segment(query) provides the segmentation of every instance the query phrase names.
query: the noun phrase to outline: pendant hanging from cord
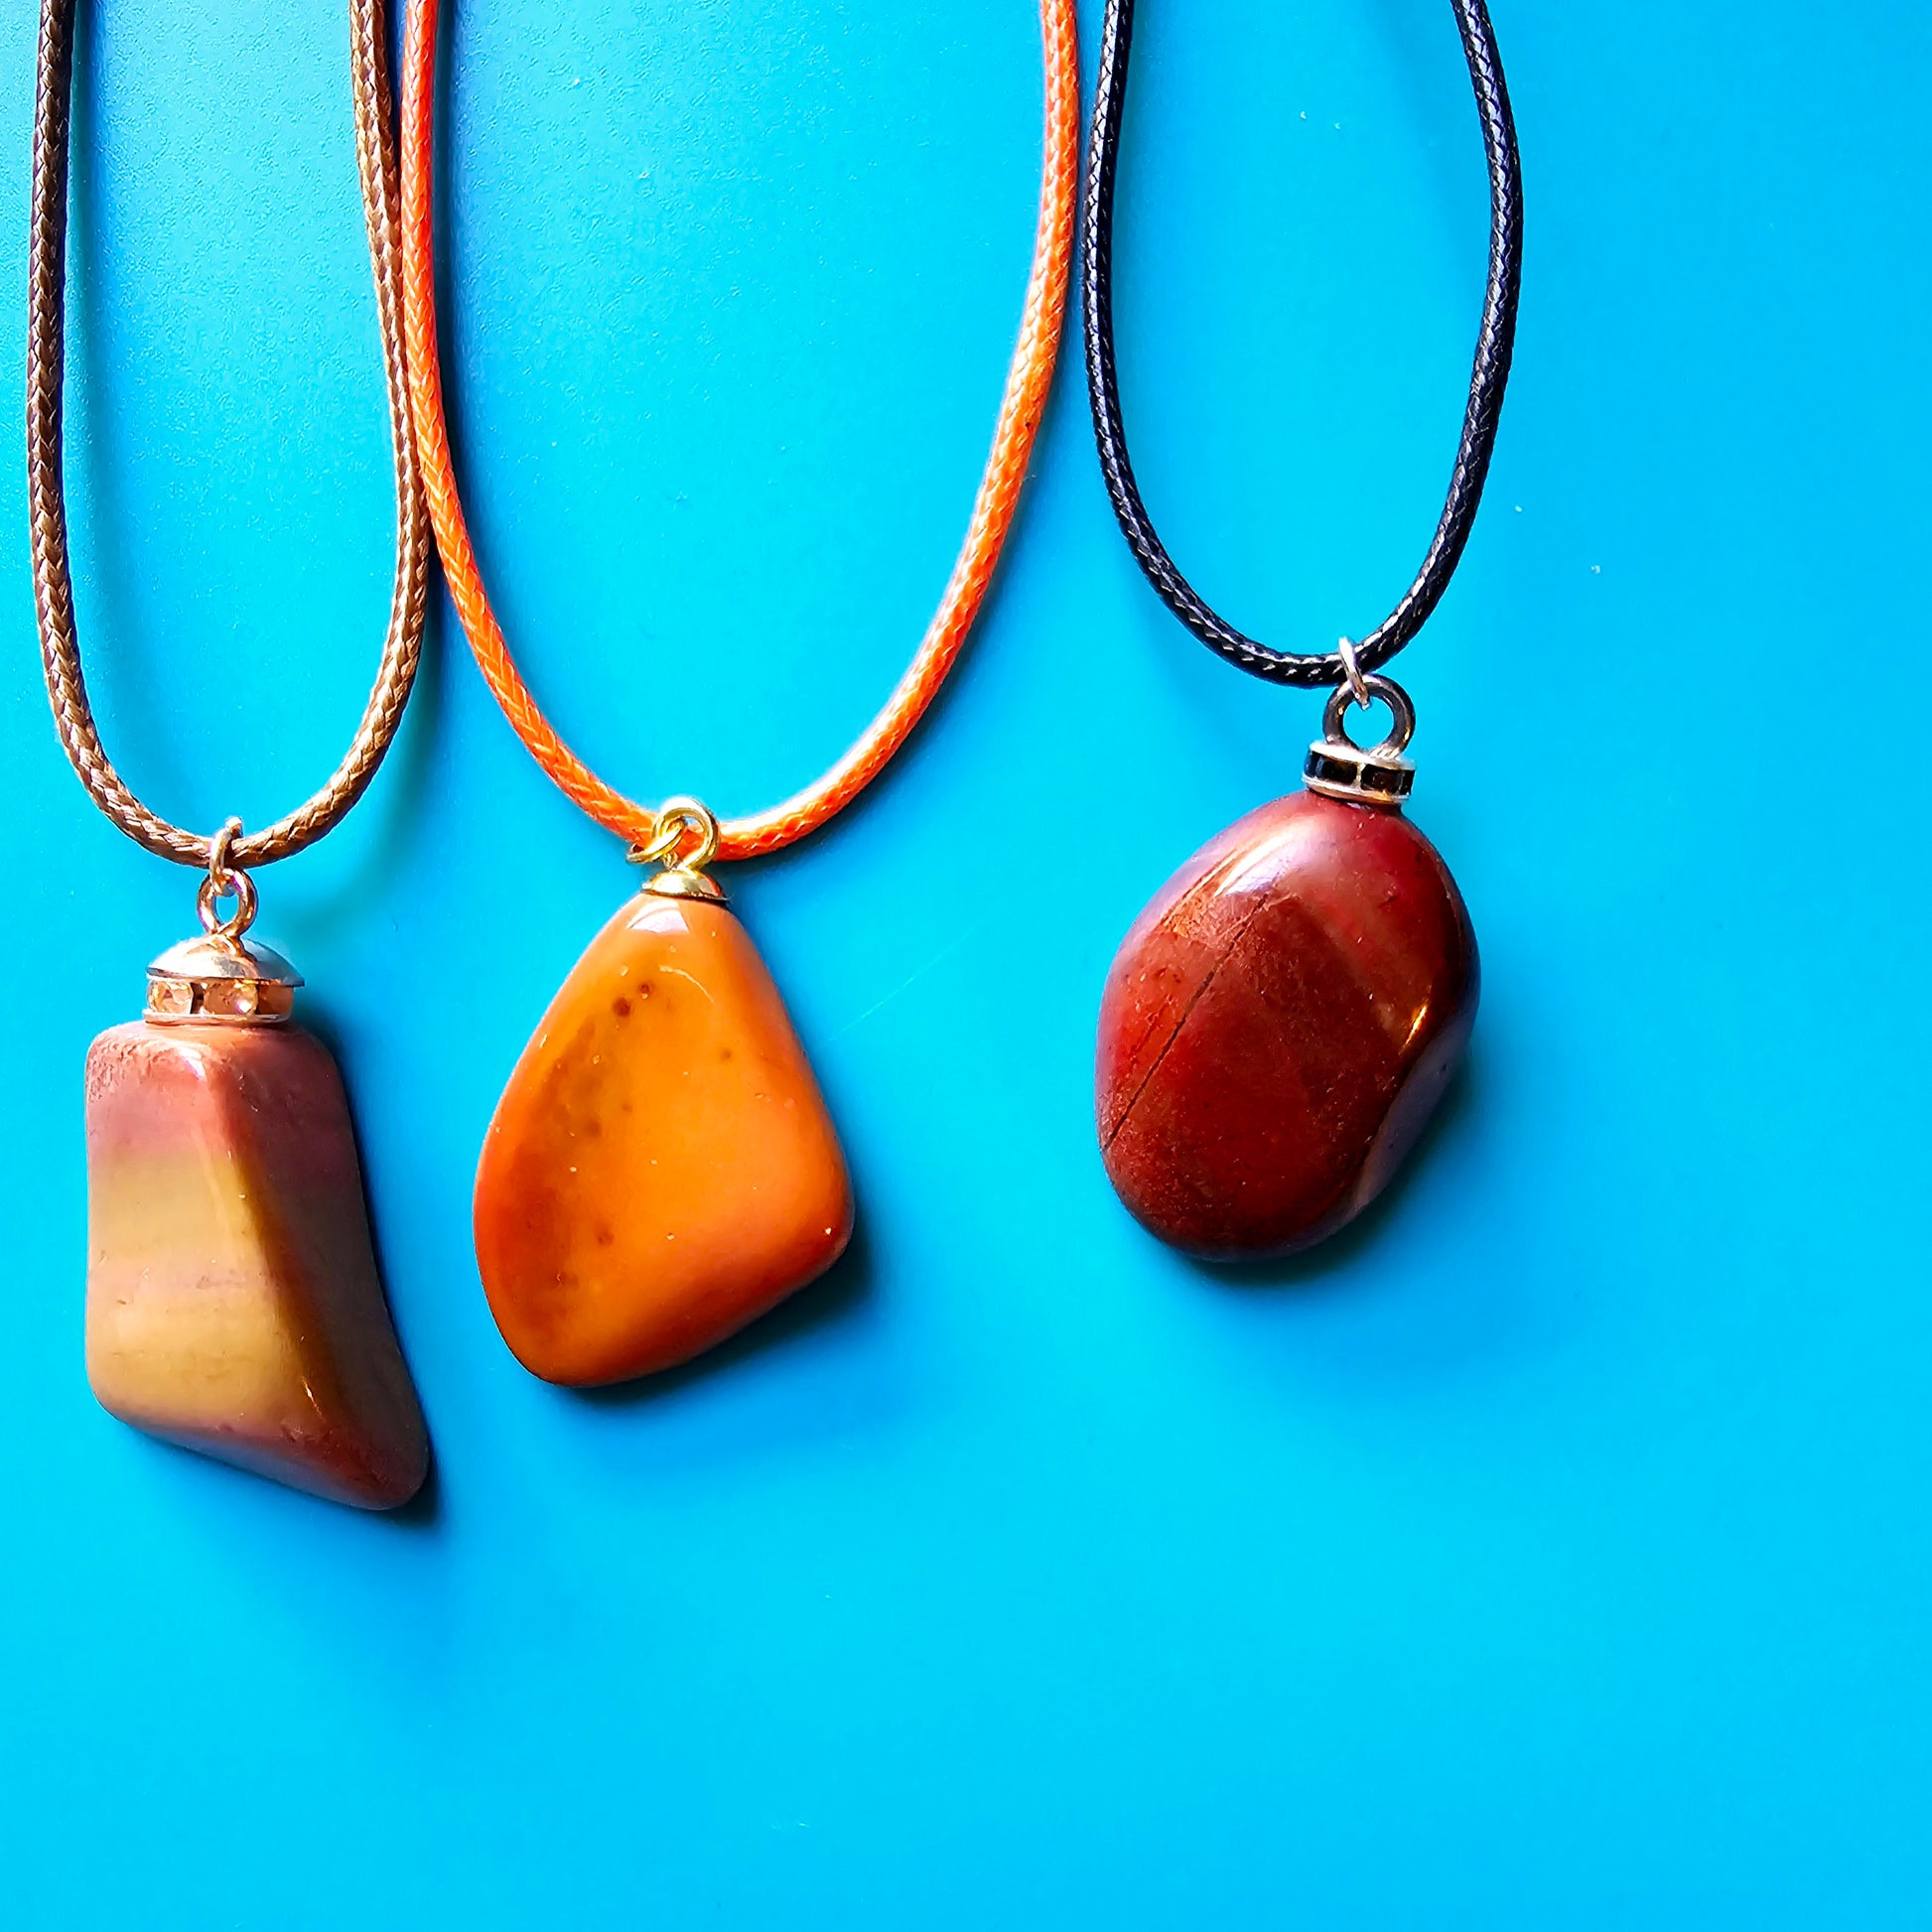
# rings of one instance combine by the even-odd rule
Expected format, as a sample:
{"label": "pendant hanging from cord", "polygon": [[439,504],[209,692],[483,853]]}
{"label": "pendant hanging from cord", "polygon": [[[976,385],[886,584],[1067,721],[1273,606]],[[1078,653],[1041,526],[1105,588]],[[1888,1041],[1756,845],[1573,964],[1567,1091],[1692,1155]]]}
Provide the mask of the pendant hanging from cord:
{"label": "pendant hanging from cord", "polygon": [[387,389],[396,491],[396,567],[384,647],[366,709],[337,769],[306,803],[253,834],[232,818],[210,837],[171,823],[139,800],[109,759],[89,704],[75,629],[63,477],[66,280],[75,0],[42,0],[33,149],[27,372],[30,546],[46,682],[60,741],[94,804],[121,831],[151,852],[197,870],[201,933],[164,952],[149,968],[144,1020],[105,1031],[90,1045],[85,1073],[89,1218],[86,1362],[94,1395],[115,1417],[164,1439],[327,1497],[369,1509],[390,1509],[414,1496],[428,1473],[428,1435],[377,1275],[353,1131],[340,1073],[328,1048],[290,1019],[301,978],[278,952],[248,937],[258,900],[250,871],[292,855],[329,833],[356,803],[393,742],[417,672],[425,609],[429,541],[410,428],[398,275],[399,206],[385,0],[351,0],[347,12],[356,154]]}
{"label": "pendant hanging from cord", "polygon": [[523,745],[565,795],[628,844],[632,860],[659,868],[592,943],[555,998],[511,1075],[482,1149],[475,1198],[476,1245],[483,1288],[505,1341],[529,1370],[573,1386],[614,1382],[669,1367],[708,1348],[828,1269],[846,1246],[854,1215],[849,1178],[829,1114],[775,985],[708,870],[712,863],[778,851],[827,822],[881,772],[915,726],[957,657],[981,605],[1013,517],[1050,383],[1069,272],[1078,153],[1078,74],[1073,0],[1039,0],[1045,82],[1045,141],[1035,252],[1015,354],[966,537],[932,622],[889,701],[842,759],[803,791],[762,812],[722,822],[692,797],[646,807],[606,782],[567,746],[524,681],[490,606],[462,508],[447,433],[436,327],[432,201],[438,0],[411,0],[405,53],[403,167],[406,313],[415,419],[429,507],[451,592],[479,666]]}
{"label": "pendant hanging from cord", "polygon": [[[1099,461],[1123,534],[1154,590],[1188,631],[1232,664],[1269,683],[1333,689],[1304,769],[1306,790],[1254,811],[1188,860],[1148,906],[1119,949],[1103,996],[1096,1074],[1097,1125],[1107,1172],[1123,1201],[1154,1234],[1211,1260],[1281,1256],[1320,1240],[1352,1219],[1390,1181],[1458,1065],[1474,1017],[1480,975],[1472,927],[1447,866],[1401,810],[1413,784],[1414,708],[1404,690],[1378,670],[1415,637],[1443,597],[1462,555],[1482,496],[1511,364],[1521,267],[1522,202],[1516,131],[1485,0],[1452,0],[1482,128],[1490,190],[1488,273],[1463,426],[1445,505],[1423,565],[1392,613],[1371,631],[1324,654],[1274,649],[1236,629],[1200,597],[1170,556],[1150,517],[1129,458],[1117,376],[1111,282],[1116,184],[1136,0],[1107,0],[1087,160],[1082,277],[1089,394]],[[1384,741],[1364,748],[1347,735],[1347,715],[1380,699],[1395,721]]]}

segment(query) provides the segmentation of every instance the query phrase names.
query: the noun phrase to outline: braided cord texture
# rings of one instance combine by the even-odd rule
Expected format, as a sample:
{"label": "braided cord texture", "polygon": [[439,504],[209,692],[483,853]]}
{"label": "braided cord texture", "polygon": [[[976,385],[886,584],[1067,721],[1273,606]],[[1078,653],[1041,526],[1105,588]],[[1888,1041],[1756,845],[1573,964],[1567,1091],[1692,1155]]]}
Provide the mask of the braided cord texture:
{"label": "braided cord texture", "polygon": [[[74,622],[63,471],[66,266],[75,0],[42,0],[32,162],[27,377],[27,432],[33,583],[47,688],[63,747],[95,803],[123,833],[157,855],[198,867],[210,865],[215,841],[168,822],[143,804],[120,776],[103,748],[87,696]],[[355,733],[335,773],[304,804],[266,828],[234,839],[226,854],[236,865],[256,867],[292,855],[333,829],[364,791],[397,733],[419,663],[427,595],[429,537],[417,473],[401,328],[400,196],[387,52],[387,0],[351,0],[348,13],[356,160],[378,311],[396,487],[396,569],[379,671]]]}
{"label": "braided cord texture", "polygon": [[[895,756],[929,705],[959,654],[984,599],[1015,513],[1053,373],[1069,276],[1078,170],[1079,80],[1074,0],[1040,0],[1045,81],[1045,135],[1038,222],[1020,335],[1003,395],[994,441],[961,551],[921,644],[885,706],[844,756],[813,783],[771,809],[722,823],[717,856],[737,860],[778,851],[822,826],[869,784]],[[635,845],[650,842],[657,814],[610,786],[575,755],[547,719],[519,672],[487,597],[467,525],[451,458],[437,337],[433,211],[434,115],[439,0],[410,0],[404,53],[402,177],[405,322],[415,420],[426,497],[449,588],[482,673],[521,742],[560,789],[591,817]]]}
{"label": "braided cord texture", "polygon": [[[1199,597],[1171,557],[1154,527],[1134,475],[1121,410],[1114,337],[1112,267],[1115,190],[1131,51],[1135,0],[1106,0],[1084,193],[1083,297],[1089,396],[1099,458],[1121,529],[1145,574],[1173,615],[1199,639],[1236,666],[1270,682],[1307,687],[1337,686],[1348,673],[1340,653],[1301,654],[1270,648],[1230,625]],[[1491,460],[1512,358],[1521,272],[1523,209],[1517,138],[1501,62],[1484,0],[1452,0],[1482,127],[1490,190],[1491,231],[1485,294],[1463,426],[1446,502],[1425,560],[1414,581],[1390,615],[1355,646],[1358,667],[1367,672],[1387,663],[1419,632],[1448,588],[1472,529]]]}

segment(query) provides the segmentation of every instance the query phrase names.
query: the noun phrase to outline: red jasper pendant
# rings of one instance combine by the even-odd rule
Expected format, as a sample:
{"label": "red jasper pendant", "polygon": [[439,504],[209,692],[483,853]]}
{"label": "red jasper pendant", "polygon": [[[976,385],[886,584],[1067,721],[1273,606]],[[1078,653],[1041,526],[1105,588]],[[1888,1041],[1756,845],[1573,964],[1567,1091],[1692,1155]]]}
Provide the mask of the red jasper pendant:
{"label": "red jasper pendant", "polygon": [[[1407,699],[1397,705],[1398,738],[1366,752],[1340,733],[1341,704],[1330,702],[1327,740],[1311,750],[1310,789],[1257,809],[1201,849],[1171,880],[1126,936],[1109,975],[1099,1022],[1096,1118],[1106,1171],[1125,1205],[1161,1240],[1206,1259],[1282,1257],[1341,1229],[1386,1187],[1449,1085],[1474,1023],[1479,977],[1476,944],[1465,906],[1441,856],[1400,810],[1411,767],[1398,755],[1408,739]],[[1375,696],[1401,692],[1373,677]]]}

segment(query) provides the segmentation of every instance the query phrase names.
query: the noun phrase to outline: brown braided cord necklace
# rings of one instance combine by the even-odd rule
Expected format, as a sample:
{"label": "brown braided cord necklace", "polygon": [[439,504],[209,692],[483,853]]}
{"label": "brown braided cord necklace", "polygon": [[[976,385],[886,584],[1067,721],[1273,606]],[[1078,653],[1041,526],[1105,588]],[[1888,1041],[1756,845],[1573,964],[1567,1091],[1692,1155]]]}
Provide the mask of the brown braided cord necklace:
{"label": "brown braided cord necklace", "polygon": [[135,1429],[356,1508],[393,1509],[418,1491],[429,1463],[427,1429],[379,1281],[345,1083],[328,1047],[292,1020],[301,976],[282,955],[245,937],[258,901],[248,868],[290,856],[329,832],[356,802],[394,739],[418,667],[425,611],[428,540],[409,412],[400,308],[399,180],[387,67],[386,0],[350,0],[349,22],[355,143],[382,346],[397,501],[396,572],[380,671],[349,749],[327,783],[295,811],[249,836],[232,817],[210,838],[169,823],[138,800],[106,756],[89,706],[75,636],[63,479],[64,308],[75,0],[42,0],[31,211],[28,441],[33,578],[48,689],[62,743],[93,801],[118,828],[153,853],[199,869],[202,934],[171,947],[149,966],[143,1017],[100,1033],[89,1047],[84,1077],[88,1202],[86,1359],[89,1384],[103,1408]]}
{"label": "brown braided cord necklace", "polygon": [[32,572],[46,682],[62,746],[96,805],[120,830],[153,853],[233,881],[229,869],[272,863],[298,852],[333,829],[360,797],[395,738],[418,668],[426,604],[428,541],[408,401],[401,316],[398,177],[384,0],[349,0],[349,38],[356,157],[377,303],[396,492],[396,570],[380,666],[364,712],[345,754],[326,783],[295,810],[258,832],[194,833],[158,815],[137,797],[115,768],[102,744],[89,702],[75,632],[63,473],[66,262],[75,0],[42,0],[32,166],[27,415]]}

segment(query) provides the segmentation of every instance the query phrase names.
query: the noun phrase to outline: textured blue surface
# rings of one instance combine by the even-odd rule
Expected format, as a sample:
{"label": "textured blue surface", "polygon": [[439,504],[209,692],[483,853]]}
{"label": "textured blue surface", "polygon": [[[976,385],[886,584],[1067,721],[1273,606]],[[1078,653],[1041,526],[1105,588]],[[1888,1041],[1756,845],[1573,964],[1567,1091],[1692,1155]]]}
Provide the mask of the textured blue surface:
{"label": "textured blue surface", "polygon": [[[500,1081],[552,988],[633,878],[514,747],[447,621],[394,764],[339,837],[263,879],[263,930],[296,956],[355,1098],[388,1286],[440,1453],[432,1505],[370,1521],[152,1445],[97,1412],[82,1380],[80,1060],[92,1033],[135,1012],[145,960],[191,925],[192,882],[113,834],[59,758],[36,675],[18,458],[0,476],[10,587],[0,712],[8,1249],[0,1518],[0,1918],[19,1927],[1922,1927],[1931,1916],[1932,1309],[1928,1307],[1926,858],[1912,791],[1927,669],[1929,19],[1916,0],[1860,0],[1825,32],[1795,0],[1615,11],[1497,0],[1526,144],[1532,224],[1518,372],[1487,509],[1452,597],[1403,667],[1423,711],[1417,815],[1458,872],[1483,941],[1487,984],[1470,1076],[1404,1186],[1359,1234],[1272,1277],[1227,1279],[1161,1252],[1115,1206],[1088,1128],[1092,1011],[1117,935],[1173,865],[1222,823],[1293,782],[1317,709],[1211,662],[1158,609],[1116,538],[1073,378],[1060,383],[1009,568],[954,690],[876,796],[806,848],[736,882],[848,1138],[864,1231],[836,1276],[693,1372],[601,1400],[539,1386],[506,1355],[480,1298],[467,1231],[473,1157]],[[943,582],[984,449],[1026,269],[1039,110],[1035,27],[1024,0],[464,1],[456,31],[452,238],[459,428],[480,543],[531,676],[593,760],[634,787],[759,806],[813,774],[887,691]],[[362,700],[387,588],[388,483],[338,8],[117,0],[88,8],[77,197],[71,467],[81,621],[108,742],[155,804],[198,826],[281,810],[333,762]],[[1238,621],[1309,648],[1379,618],[1421,551],[1449,455],[1480,282],[1482,188],[1474,120],[1443,0],[1147,0],[1122,210],[1122,355],[1146,485],[1179,558]],[[6,386],[18,394],[33,9],[0,13]]]}

